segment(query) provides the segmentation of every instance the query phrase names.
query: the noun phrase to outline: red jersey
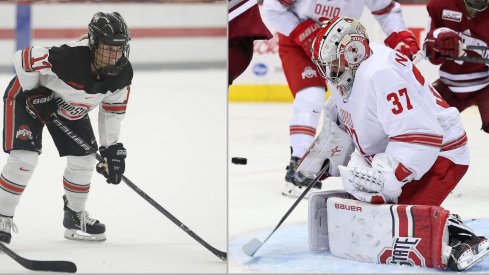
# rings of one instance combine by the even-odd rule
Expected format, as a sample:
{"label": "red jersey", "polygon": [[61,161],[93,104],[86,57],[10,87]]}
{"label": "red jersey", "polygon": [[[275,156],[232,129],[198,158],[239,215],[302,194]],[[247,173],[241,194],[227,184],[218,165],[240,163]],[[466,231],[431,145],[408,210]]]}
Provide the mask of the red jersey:
{"label": "red jersey", "polygon": [[255,40],[262,39],[270,39],[272,35],[262,21],[259,9],[256,0],[228,0],[228,11],[229,15],[228,19],[229,29],[229,35],[228,33],[229,40],[238,39],[246,37],[251,37]]}
{"label": "red jersey", "polygon": [[[475,18],[469,19],[465,5],[464,0],[431,0],[427,5],[427,9],[431,19],[430,30],[426,39],[433,39],[433,31],[438,28],[444,27],[449,28],[459,33],[462,42],[467,45],[487,46],[489,43],[489,8],[477,14]],[[472,92],[477,91],[489,85],[489,67],[485,64],[470,63],[466,62],[458,64],[453,61],[446,60],[440,67],[440,79],[445,84],[454,92]],[[467,56],[475,56],[489,58],[489,51],[479,50],[467,51]]]}

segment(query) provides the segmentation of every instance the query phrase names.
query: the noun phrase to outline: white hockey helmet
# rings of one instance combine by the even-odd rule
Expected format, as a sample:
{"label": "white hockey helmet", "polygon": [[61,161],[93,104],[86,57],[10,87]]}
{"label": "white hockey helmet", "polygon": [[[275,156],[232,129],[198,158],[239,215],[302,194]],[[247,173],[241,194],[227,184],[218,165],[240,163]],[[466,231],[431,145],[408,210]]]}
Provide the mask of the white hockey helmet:
{"label": "white hockey helmet", "polygon": [[330,20],[324,22],[317,35],[313,43],[312,50],[312,60],[317,67],[320,74],[339,90],[344,100],[348,99],[350,95],[356,71],[362,62],[370,56],[371,52],[369,44],[368,36],[365,29],[358,20],[347,17],[335,17]]}

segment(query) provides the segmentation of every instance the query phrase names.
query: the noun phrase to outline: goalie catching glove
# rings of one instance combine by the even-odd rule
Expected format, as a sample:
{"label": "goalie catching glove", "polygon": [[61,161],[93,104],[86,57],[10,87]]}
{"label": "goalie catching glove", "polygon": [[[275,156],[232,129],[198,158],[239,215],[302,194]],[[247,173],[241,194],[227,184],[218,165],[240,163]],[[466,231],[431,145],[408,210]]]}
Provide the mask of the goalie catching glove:
{"label": "goalie catching glove", "polygon": [[390,155],[383,153],[379,153],[372,159],[372,167],[364,166],[354,166],[350,167],[340,166],[339,169],[343,184],[345,190],[359,200],[367,202],[380,204],[387,203],[397,203],[398,199],[402,192],[402,187],[414,178],[412,172],[398,162]]}
{"label": "goalie catching glove", "polygon": [[52,114],[57,112],[58,108],[54,100],[53,92],[49,89],[43,86],[38,86],[40,87],[34,89],[25,91],[24,93],[26,100],[26,110],[30,116],[44,123],[48,122]]}
{"label": "goalie catching glove", "polygon": [[122,143],[117,143],[107,147],[107,148],[103,146],[99,148],[100,153],[104,160],[103,162],[99,162],[96,167],[97,172],[103,175],[107,179],[107,183],[112,184],[119,184],[121,180],[123,174],[125,170],[125,159],[127,155],[127,152]]}

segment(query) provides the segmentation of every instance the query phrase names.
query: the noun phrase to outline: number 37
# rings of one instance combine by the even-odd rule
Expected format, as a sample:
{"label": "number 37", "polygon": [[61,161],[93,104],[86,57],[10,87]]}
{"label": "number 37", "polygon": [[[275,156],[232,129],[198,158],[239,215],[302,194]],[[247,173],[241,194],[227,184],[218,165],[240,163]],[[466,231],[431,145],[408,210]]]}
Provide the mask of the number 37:
{"label": "number 37", "polygon": [[[391,109],[392,113],[396,115],[402,113],[404,110],[403,104],[405,101],[405,105],[408,110],[410,110],[414,108],[411,104],[408,93],[406,88],[402,88],[404,89],[401,89],[396,92],[394,92],[387,94],[387,100],[391,102],[394,106],[395,107]],[[401,97],[404,98],[401,103]]]}

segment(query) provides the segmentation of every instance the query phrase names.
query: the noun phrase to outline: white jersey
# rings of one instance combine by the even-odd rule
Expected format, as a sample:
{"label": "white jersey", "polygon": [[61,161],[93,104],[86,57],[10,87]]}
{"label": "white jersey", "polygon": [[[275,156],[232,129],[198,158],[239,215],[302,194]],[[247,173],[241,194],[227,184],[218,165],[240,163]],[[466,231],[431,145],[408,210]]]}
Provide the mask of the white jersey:
{"label": "white jersey", "polygon": [[83,118],[91,110],[99,106],[99,114],[98,118],[99,126],[100,145],[105,146],[111,145],[117,142],[120,131],[120,123],[125,113],[133,72],[130,63],[115,77],[99,80],[93,79],[90,69],[91,52],[88,46],[88,38],[80,41],[62,45],[58,47],[34,47],[17,51],[14,56],[14,64],[17,77],[23,90],[29,90],[43,85],[53,91],[54,99],[58,107],[58,115],[70,120],[77,120]]}
{"label": "white jersey", "polygon": [[366,5],[376,18],[386,35],[390,35],[393,32],[398,32],[402,30],[407,30],[402,18],[400,5],[392,0],[297,0],[289,7],[284,6],[277,0],[264,0],[262,14],[265,23],[271,28],[282,34],[287,36],[303,21],[307,19],[311,19],[317,22],[337,16],[346,16],[359,19]]}
{"label": "white jersey", "polygon": [[333,114],[343,124],[354,141],[357,151],[370,163],[373,157],[379,153],[386,153],[391,155],[413,172],[414,179],[420,179],[431,167],[439,155],[457,164],[469,165],[469,154],[466,135],[457,109],[450,107],[423,77],[418,70],[407,57],[381,44],[371,43],[372,55],[360,65],[356,73],[350,97],[344,102],[338,91],[332,87],[332,102],[327,104],[336,104],[336,109],[331,107]]}

